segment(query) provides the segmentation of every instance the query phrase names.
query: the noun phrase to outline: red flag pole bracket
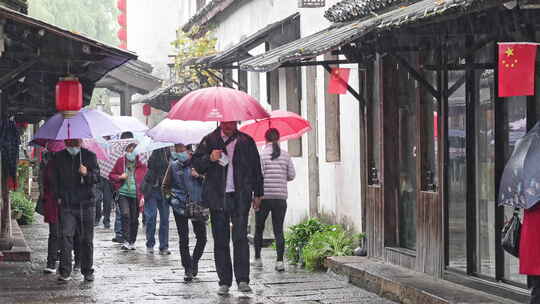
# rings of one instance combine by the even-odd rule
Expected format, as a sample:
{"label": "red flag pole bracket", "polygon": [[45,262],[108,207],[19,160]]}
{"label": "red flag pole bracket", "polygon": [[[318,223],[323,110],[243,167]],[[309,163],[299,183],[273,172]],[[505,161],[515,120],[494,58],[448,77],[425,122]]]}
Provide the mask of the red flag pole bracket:
{"label": "red flag pole bracket", "polygon": [[[347,88],[348,92],[352,95],[358,100],[361,105],[362,108],[365,108],[366,104],[367,104],[365,100],[361,94],[360,94],[346,82],[344,80],[340,79]],[[329,74],[332,75],[332,69],[328,64],[324,64],[322,65]]]}

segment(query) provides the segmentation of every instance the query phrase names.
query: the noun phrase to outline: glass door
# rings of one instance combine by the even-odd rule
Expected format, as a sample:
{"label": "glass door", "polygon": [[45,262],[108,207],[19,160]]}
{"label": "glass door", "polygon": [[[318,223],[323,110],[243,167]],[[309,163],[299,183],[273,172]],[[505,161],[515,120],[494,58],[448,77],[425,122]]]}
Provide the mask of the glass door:
{"label": "glass door", "polygon": [[[447,149],[448,164],[446,174],[447,181],[448,227],[448,266],[454,269],[465,272],[467,268],[466,246],[467,242],[466,219],[467,179],[467,165],[466,158],[467,154],[466,143],[466,114],[467,108],[466,104],[465,83],[461,81],[462,84],[448,97],[448,128],[446,136],[448,140]],[[465,75],[465,71],[450,71],[448,87],[452,87]]]}

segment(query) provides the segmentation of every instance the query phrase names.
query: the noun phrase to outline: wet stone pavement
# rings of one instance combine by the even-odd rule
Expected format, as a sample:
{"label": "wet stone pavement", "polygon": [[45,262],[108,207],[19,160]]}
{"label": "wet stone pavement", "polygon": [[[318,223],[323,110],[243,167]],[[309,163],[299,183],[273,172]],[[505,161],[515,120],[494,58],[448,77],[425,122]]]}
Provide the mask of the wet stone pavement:
{"label": "wet stone pavement", "polygon": [[[324,273],[313,273],[288,265],[286,272],[278,273],[273,270],[275,251],[269,247],[263,250],[264,269],[251,268],[251,279],[252,293],[244,294],[237,291],[236,286],[232,286],[230,297],[220,297],[216,293],[218,287],[213,258],[213,243],[210,235],[200,266],[199,274],[195,281],[188,283],[183,282],[183,273],[178,248],[178,237],[173,220],[171,217],[170,244],[172,255],[162,256],[156,253],[152,255],[147,254],[145,248],[145,237],[141,226],[139,232],[136,251],[125,252],[120,249],[120,245],[112,242],[113,232],[105,229],[101,226],[96,228],[94,243],[94,261],[96,281],[88,283],[83,281],[79,273],[73,274],[73,280],[65,284],[59,284],[55,275],[45,275],[42,271],[45,264],[48,227],[38,215],[38,223],[22,228],[28,242],[33,251],[31,263],[0,263],[0,304],[23,303],[186,303],[194,304],[211,303],[234,304],[238,303],[253,304],[288,303],[341,303],[389,304],[393,303],[349,284],[332,275]],[[193,235],[189,245],[194,246]]]}

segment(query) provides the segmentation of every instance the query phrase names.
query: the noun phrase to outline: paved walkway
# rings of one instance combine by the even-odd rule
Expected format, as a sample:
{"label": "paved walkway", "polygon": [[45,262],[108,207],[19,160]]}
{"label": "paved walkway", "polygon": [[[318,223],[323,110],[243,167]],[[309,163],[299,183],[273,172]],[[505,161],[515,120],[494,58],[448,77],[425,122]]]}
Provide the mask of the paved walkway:
{"label": "paved walkway", "polygon": [[310,273],[290,265],[285,273],[276,273],[273,269],[274,251],[269,248],[263,250],[264,269],[252,268],[251,274],[253,293],[243,294],[237,291],[235,285],[231,289],[231,296],[220,298],[217,294],[217,279],[213,259],[213,244],[210,236],[200,267],[198,279],[191,283],[184,283],[178,248],[178,238],[173,221],[171,221],[170,242],[173,253],[169,256],[151,255],[146,254],[144,242],[146,238],[140,229],[136,252],[122,252],[119,245],[110,241],[113,235],[112,231],[101,228],[96,228],[94,261],[96,281],[91,283],[84,282],[80,274],[74,275],[74,280],[66,284],[58,284],[54,275],[46,275],[42,273],[46,255],[47,226],[39,218],[37,224],[22,227],[30,247],[34,250],[31,263],[0,263],[0,304],[19,303],[188,303],[192,304],[205,303],[244,303],[248,304],[263,303],[346,303],[387,304],[393,303],[353,286],[325,273]]}

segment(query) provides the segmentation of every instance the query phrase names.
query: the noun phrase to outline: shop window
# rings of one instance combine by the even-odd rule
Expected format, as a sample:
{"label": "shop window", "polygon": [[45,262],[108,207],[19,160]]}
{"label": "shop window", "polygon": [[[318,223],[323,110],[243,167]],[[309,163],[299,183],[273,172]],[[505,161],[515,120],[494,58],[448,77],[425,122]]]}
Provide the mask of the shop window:
{"label": "shop window", "polygon": [[381,61],[379,54],[374,64],[369,67],[367,82],[367,118],[366,116],[367,126],[367,146],[368,180],[368,184],[375,185],[380,183],[380,141],[381,137],[380,110],[380,99],[381,71],[380,73]]}
{"label": "shop window", "polygon": [[[329,84],[330,78],[329,73],[325,71],[324,81],[325,99],[325,133],[326,161],[329,162],[337,162],[341,160],[340,137],[340,104],[339,95],[335,94],[330,94],[327,89]],[[324,56],[326,60],[337,60],[337,56],[328,54]]]}
{"label": "shop window", "polygon": [[[302,116],[301,109],[301,100],[302,96],[301,89],[302,82],[301,81],[301,69],[298,67],[293,67],[291,68],[286,68],[285,72],[286,78],[286,94],[287,110],[295,113]],[[288,142],[288,151],[291,156],[296,157],[302,157],[302,138],[298,139],[290,140]]]}
{"label": "shop window", "polygon": [[[420,108],[421,118],[420,136],[422,152],[421,156],[420,187],[421,191],[438,191],[439,186],[438,150],[440,125],[439,120],[439,106],[437,98],[423,85],[417,82],[416,85],[420,95]],[[423,69],[423,79],[427,81],[431,86],[438,90],[437,85],[437,72]],[[429,51],[420,55],[421,64],[434,64],[435,51]]]}

